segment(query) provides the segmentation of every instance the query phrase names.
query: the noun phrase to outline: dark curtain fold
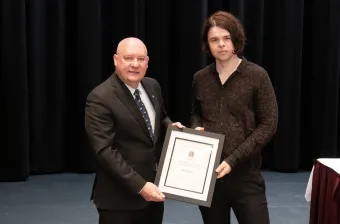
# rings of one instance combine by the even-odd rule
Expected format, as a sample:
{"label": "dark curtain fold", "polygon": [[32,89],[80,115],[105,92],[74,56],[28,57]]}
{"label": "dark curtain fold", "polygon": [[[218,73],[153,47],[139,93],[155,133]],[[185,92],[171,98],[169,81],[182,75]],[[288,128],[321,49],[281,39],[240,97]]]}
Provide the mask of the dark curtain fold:
{"label": "dark curtain fold", "polygon": [[212,61],[202,52],[200,35],[204,20],[212,13],[218,10],[226,10],[235,14],[244,25],[247,37],[247,43],[243,56],[265,68],[272,79],[279,105],[279,121],[277,134],[263,151],[264,160],[263,167],[284,172],[295,172],[301,169],[311,169],[314,159],[321,157],[340,157],[340,151],[338,146],[339,88],[340,60],[340,0],[298,0],[294,1],[234,0],[161,1],[153,0],[138,0],[116,1],[105,0],[79,1],[18,0],[14,1],[1,0],[1,75],[0,82],[2,103],[0,113],[0,121],[5,133],[1,135],[0,162],[0,180],[25,180],[32,174],[64,172],[92,172],[94,168],[92,153],[87,143],[84,128],[84,102],[90,90],[112,74],[114,68],[112,58],[119,40],[129,36],[136,36],[143,40],[148,47],[150,62],[147,75],[160,81],[167,109],[173,120],[189,125],[191,80],[194,73]]}
{"label": "dark curtain fold", "polygon": [[340,157],[338,142],[338,116],[339,112],[338,107],[340,64],[340,14],[338,13],[340,8],[340,1],[334,0],[326,1],[306,1],[305,9],[306,13],[304,18],[305,22],[303,45],[302,81],[301,91],[302,95],[301,110],[301,119],[300,162],[304,167],[309,166],[309,161],[318,157]]}
{"label": "dark curtain fold", "polygon": [[267,69],[272,79],[279,104],[279,119],[278,128],[273,145],[273,149],[281,149],[272,151],[271,167],[276,170],[296,171],[299,167],[299,148],[300,134],[301,86],[301,74],[303,39],[303,25],[304,1],[299,0],[295,1],[283,0],[285,1],[272,1],[266,6],[273,10],[266,11],[265,20],[266,22],[264,32],[267,35],[265,41],[265,49],[263,66]]}
{"label": "dark curtain fold", "polygon": [[1,88],[1,110],[0,124],[3,130],[1,135],[0,162],[0,179],[5,180],[24,180],[30,175],[30,145],[29,141],[30,135],[29,128],[31,123],[29,119],[28,79],[27,72],[27,48],[26,17],[25,0],[17,1],[1,1],[1,17],[0,21],[1,27],[1,80],[0,84]]}
{"label": "dark curtain fold", "polygon": [[[65,1],[47,1],[33,0],[26,2],[26,31],[27,35],[26,39],[27,47],[27,71],[29,108],[28,112],[29,118],[29,126],[30,142],[29,146],[30,164],[30,171],[34,173],[47,172],[56,172],[63,171],[65,164],[65,143],[64,126],[66,103],[65,99],[66,95],[66,85],[67,81],[65,64],[66,60],[66,48],[65,43],[66,39],[65,24],[66,19],[64,11],[65,11]],[[20,157],[20,155],[15,156]]]}

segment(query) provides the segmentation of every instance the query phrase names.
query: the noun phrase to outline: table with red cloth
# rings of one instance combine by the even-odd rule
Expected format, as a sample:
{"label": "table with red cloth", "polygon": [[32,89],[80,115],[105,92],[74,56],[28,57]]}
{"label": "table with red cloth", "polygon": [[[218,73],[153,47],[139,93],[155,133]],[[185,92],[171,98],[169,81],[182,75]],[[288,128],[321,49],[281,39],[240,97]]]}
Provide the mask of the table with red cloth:
{"label": "table with red cloth", "polygon": [[310,201],[310,224],[340,224],[340,159],[329,159],[326,158],[322,159],[318,159],[316,160],[311,173],[307,186],[305,197],[308,202]]}

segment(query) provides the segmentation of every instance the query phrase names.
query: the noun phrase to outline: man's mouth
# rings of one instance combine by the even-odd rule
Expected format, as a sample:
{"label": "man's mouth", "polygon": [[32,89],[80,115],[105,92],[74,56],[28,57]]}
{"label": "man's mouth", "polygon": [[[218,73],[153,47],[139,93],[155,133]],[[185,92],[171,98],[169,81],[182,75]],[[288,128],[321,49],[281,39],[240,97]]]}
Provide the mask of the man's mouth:
{"label": "man's mouth", "polygon": [[129,71],[129,73],[137,75],[139,74],[139,71]]}

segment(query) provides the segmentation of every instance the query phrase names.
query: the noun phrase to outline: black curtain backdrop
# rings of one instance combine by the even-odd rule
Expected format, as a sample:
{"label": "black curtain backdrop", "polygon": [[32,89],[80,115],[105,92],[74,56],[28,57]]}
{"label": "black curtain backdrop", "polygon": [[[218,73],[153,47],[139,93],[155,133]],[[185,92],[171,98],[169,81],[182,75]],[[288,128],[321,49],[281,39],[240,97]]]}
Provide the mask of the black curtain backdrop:
{"label": "black curtain backdrop", "polygon": [[127,0],[123,1],[101,0],[27,0],[1,0],[1,73],[0,84],[1,102],[0,126],[2,130],[0,149],[0,181],[17,181],[26,180],[30,175],[63,172],[94,172],[94,164],[84,131],[84,108],[86,96],[92,88],[112,74],[113,68],[112,56],[119,41],[127,36],[137,36],[145,42],[149,50],[150,62],[147,75],[160,81],[168,111],[173,120],[188,125],[190,108],[190,91],[193,74],[211,61],[201,50],[200,34],[203,22],[209,15],[217,10],[226,10],[235,14],[244,24],[247,36],[247,45],[244,52],[246,58],[262,66],[269,72],[276,92],[279,105],[279,121],[277,134],[264,150],[263,168],[284,172],[295,172],[302,169],[310,169],[314,159],[322,157],[340,157],[338,142],[340,135],[339,122],[340,30],[340,0],[283,0],[279,1],[263,0],[197,0],[193,1],[173,0],[164,1],[154,0]]}

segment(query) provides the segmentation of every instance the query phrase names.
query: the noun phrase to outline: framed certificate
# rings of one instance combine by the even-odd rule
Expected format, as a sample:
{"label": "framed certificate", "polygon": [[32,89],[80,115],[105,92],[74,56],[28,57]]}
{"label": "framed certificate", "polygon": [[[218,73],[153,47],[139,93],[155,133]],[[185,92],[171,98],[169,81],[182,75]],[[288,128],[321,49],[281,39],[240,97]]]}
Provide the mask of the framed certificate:
{"label": "framed certificate", "polygon": [[225,136],[220,134],[186,128],[180,129],[174,126],[169,125],[166,135],[160,160],[156,176],[155,183],[164,194],[168,198],[189,203],[210,207],[215,186],[217,175],[215,171],[220,163],[222,150]]}

